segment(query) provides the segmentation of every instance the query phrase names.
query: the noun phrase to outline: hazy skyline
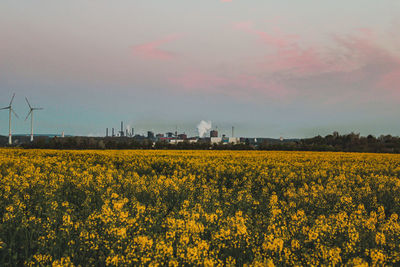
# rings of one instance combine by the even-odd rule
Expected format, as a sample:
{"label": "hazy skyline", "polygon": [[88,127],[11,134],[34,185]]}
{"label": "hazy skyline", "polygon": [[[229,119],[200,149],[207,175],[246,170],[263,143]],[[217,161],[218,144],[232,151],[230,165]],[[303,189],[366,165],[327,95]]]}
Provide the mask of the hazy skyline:
{"label": "hazy skyline", "polygon": [[[304,137],[327,134],[336,130],[342,133],[357,132],[376,135],[385,134],[400,135],[400,2],[396,0],[313,1],[308,0],[299,2],[255,0],[151,1],[124,0],[116,1],[41,1],[19,1],[3,0],[0,7],[0,107],[7,106],[14,91],[16,96],[14,109],[21,119],[13,119],[13,133],[29,133],[29,122],[23,121],[29,110],[23,97],[28,97],[32,104],[46,109],[35,114],[35,133],[59,133],[87,135],[105,135],[105,127],[118,129],[121,120],[141,134],[147,129],[159,132],[173,131],[175,126],[191,135],[195,135],[197,124],[202,120],[210,121],[228,135],[233,124],[237,136]],[[0,110],[0,135],[8,134],[8,113]]]}

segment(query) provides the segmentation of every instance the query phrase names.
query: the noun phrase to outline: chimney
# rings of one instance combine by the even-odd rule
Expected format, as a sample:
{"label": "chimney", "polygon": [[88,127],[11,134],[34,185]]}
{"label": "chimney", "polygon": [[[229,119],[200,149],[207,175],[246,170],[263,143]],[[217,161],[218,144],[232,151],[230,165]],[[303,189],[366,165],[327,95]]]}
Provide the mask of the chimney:
{"label": "chimney", "polygon": [[112,137],[116,136],[115,135],[114,128],[112,128]]}
{"label": "chimney", "polygon": [[106,128],[106,137],[108,137],[108,128]]}

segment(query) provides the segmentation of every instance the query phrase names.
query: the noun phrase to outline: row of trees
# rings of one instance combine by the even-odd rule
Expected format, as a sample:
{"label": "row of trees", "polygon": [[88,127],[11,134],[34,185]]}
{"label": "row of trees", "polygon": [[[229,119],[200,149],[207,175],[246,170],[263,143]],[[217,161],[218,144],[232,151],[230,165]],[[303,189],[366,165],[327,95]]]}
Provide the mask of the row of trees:
{"label": "row of trees", "polygon": [[352,133],[344,135],[340,135],[337,131],[332,134],[324,137],[318,136],[307,139],[302,139],[298,146],[307,150],[341,151],[350,152],[360,152],[393,153],[400,153],[400,137],[396,137],[389,135],[382,135],[377,138],[372,135],[369,135],[365,137],[359,135],[361,134]]}
{"label": "row of trees", "polygon": [[364,137],[354,133],[342,135],[336,132],[324,137],[320,136],[288,142],[275,142],[265,141],[260,144],[251,144],[246,140],[239,144],[214,144],[201,140],[196,143],[183,142],[176,144],[170,144],[166,142],[154,142],[148,139],[138,140],[130,138],[108,138],[86,137],[48,138],[38,138],[32,143],[25,143],[20,146],[27,148],[70,149],[200,149],[231,150],[268,150],[329,151],[362,152],[391,153],[400,153],[400,137],[394,137],[390,135],[381,136],[377,138],[371,135]]}

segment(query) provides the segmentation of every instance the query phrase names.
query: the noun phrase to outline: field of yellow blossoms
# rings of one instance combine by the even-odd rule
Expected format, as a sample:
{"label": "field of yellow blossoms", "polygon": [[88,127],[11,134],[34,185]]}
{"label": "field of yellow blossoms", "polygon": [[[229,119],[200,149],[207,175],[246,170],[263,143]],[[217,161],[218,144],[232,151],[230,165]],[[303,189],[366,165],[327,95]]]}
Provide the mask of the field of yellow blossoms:
{"label": "field of yellow blossoms", "polygon": [[84,266],[167,265],[171,266],[216,265],[280,266],[285,265],[346,265],[350,266],[395,265],[400,263],[400,155],[380,154],[297,152],[185,151],[68,151],[0,149],[0,266],[17,265]]}

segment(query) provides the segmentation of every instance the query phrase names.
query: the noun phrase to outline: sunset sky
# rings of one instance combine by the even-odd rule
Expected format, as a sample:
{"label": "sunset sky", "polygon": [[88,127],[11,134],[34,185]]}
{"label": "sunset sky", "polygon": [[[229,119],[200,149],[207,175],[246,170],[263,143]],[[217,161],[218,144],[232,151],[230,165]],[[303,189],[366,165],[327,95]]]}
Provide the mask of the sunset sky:
{"label": "sunset sky", "polygon": [[[110,0],[30,1],[2,0],[0,4],[0,107],[7,106],[12,93],[16,93],[15,110],[20,116],[19,120],[13,118],[14,133],[29,133],[29,123],[24,121],[28,110],[24,97],[28,97],[33,105],[46,108],[36,113],[36,133],[60,133],[86,135],[104,135],[106,126],[118,128],[121,120],[141,134],[148,130],[163,133],[177,128],[191,135],[196,135],[196,126],[200,120],[209,120],[223,132],[230,133],[231,125],[235,126],[237,136],[296,137],[308,137],[320,134],[325,135],[336,130],[342,133],[359,132],[363,135],[400,134],[400,0],[309,1],[225,0],[170,0],[166,1]],[[0,110],[0,134],[8,134],[8,113]]]}

